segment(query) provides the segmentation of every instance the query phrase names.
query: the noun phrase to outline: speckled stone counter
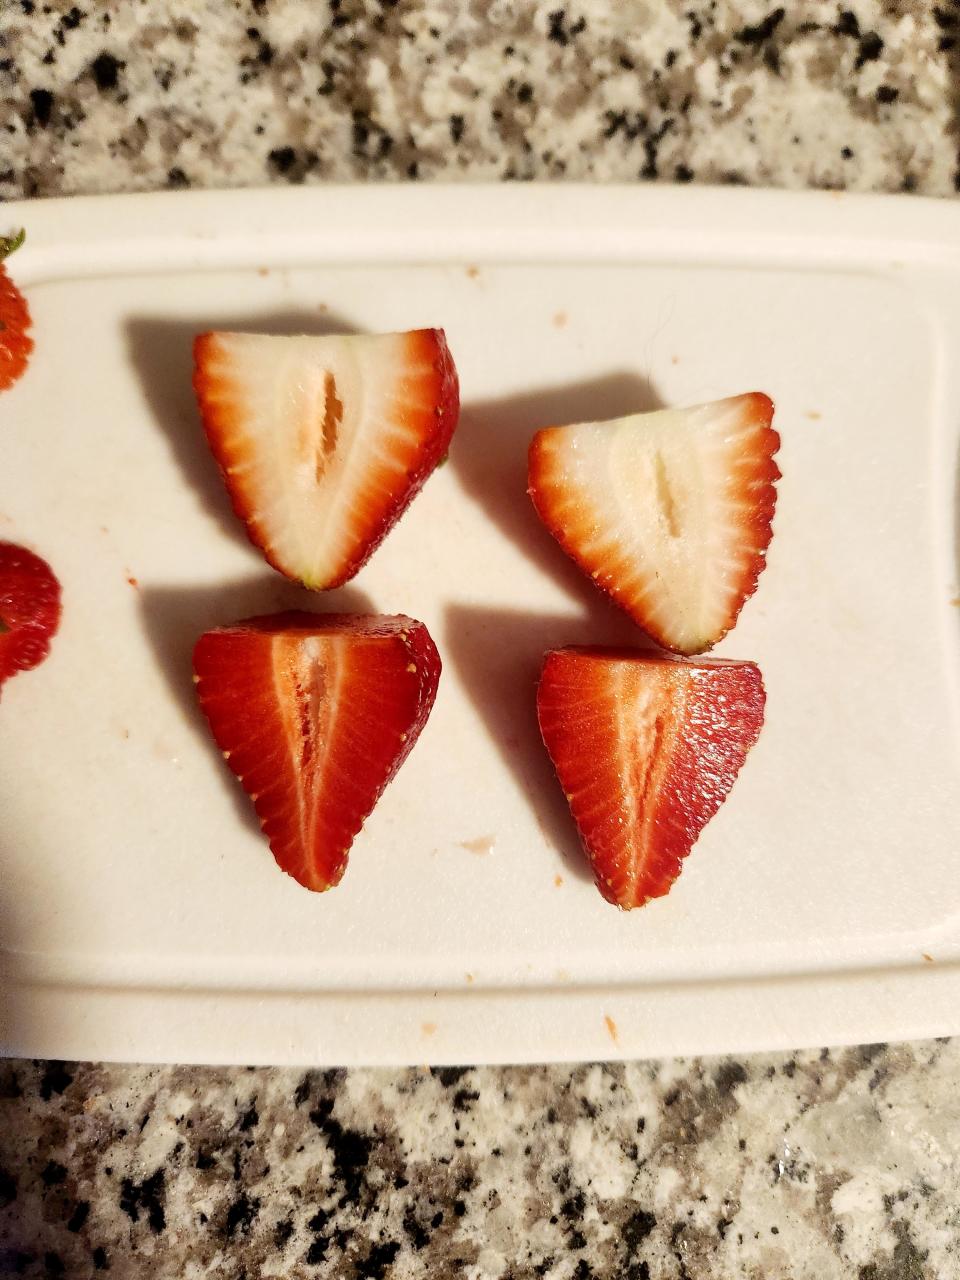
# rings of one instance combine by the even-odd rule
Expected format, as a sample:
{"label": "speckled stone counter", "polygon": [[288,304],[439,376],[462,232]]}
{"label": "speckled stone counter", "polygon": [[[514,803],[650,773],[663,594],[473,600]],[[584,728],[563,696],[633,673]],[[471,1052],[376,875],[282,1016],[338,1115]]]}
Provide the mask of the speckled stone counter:
{"label": "speckled stone counter", "polygon": [[[715,1060],[606,1066],[321,1072],[0,1062],[0,1275],[89,1277],[433,1277],[664,1280],[914,1280],[960,1276],[960,1048],[955,1041]],[[9,0],[0,7],[0,196],[361,179],[556,179],[706,181],[952,194],[959,186],[960,2],[867,1],[847,7],[815,0],[783,6],[696,0],[601,0],[566,6],[495,0],[290,0],[55,3]]]}
{"label": "speckled stone counter", "polygon": [[917,1280],[960,1275],[960,1206],[957,1149],[960,1048],[954,1041],[724,1060],[572,1067],[325,1072],[0,1064],[0,1275],[40,1276],[277,1277],[468,1277],[648,1280]]}
{"label": "speckled stone counter", "polygon": [[960,172],[956,123],[960,90],[960,13],[955,0],[862,0],[849,6],[814,0],[778,7],[763,0],[594,0],[562,7],[559,0],[154,0],[84,3],[7,0],[0,8],[0,196],[356,179],[557,179],[702,181],[952,193]]}

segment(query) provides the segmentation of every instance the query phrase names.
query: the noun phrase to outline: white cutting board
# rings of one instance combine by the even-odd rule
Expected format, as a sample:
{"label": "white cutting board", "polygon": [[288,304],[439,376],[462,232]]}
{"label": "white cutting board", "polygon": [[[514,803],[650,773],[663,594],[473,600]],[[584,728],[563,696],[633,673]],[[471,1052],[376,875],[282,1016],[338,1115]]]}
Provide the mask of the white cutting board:
{"label": "white cutting board", "polygon": [[[36,350],[28,375],[0,400],[0,535],[47,556],[63,584],[64,620],[48,662],[5,685],[0,706],[0,1015],[5,1052],[68,1057],[258,1063],[409,1063],[594,1058],[746,1049],[960,1032],[960,780],[957,486],[960,415],[960,203],[691,189],[359,187],[76,199],[2,206],[2,231],[26,225],[28,245],[11,263],[34,312]],[[631,626],[597,596],[539,526],[524,491],[526,443],[536,427],[753,391],[776,399],[783,477],[768,568],[722,653],[759,662],[768,688],[767,724],[727,803],[704,833],[668,898],[621,915],[594,890],[534,725],[534,679],[542,651],[567,642],[623,642]],[[198,425],[189,379],[192,334],[215,326],[281,332],[403,329],[443,325],[460,372],[464,410],[449,458],[353,585],[328,596],[299,592],[267,568],[233,519]],[[428,623],[445,662],[437,705],[420,741],[356,842],[342,886],[314,896],[280,873],[194,707],[189,652],[201,630],[260,611],[301,605],[410,613]]]}

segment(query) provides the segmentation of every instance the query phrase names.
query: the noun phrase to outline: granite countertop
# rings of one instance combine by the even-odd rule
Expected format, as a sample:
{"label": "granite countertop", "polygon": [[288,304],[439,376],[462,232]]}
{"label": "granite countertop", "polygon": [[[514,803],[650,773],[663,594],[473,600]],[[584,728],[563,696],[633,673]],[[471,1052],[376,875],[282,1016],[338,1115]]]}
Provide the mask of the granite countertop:
{"label": "granite countertop", "polygon": [[318,4],[295,0],[178,0],[85,3],[8,0],[0,12],[0,100],[7,137],[0,151],[0,197],[175,187],[367,179],[553,179],[703,181],[950,194],[960,182],[956,121],[960,91],[960,37],[956,0],[863,0],[848,7],[823,0],[800,0],[782,8],[756,0],[600,0],[560,7],[560,0],[330,0]]}
{"label": "granite countertop", "polygon": [[159,1068],[0,1063],[0,1275],[80,1276],[247,1277],[467,1277],[650,1280],[833,1280],[917,1280],[960,1275],[957,1148],[960,1045],[955,1041],[717,1060],[560,1067],[306,1072],[274,1069]]}
{"label": "granite countertop", "polygon": [[[634,1280],[914,1279],[960,1275],[959,1042],[941,1041],[729,1059],[567,1067],[324,1072],[0,1062],[0,1276],[312,1276],[624,1277]],[[960,186],[960,2],[864,0],[849,7],[813,0],[785,6],[714,0],[599,0],[568,6],[499,0],[275,0],[48,3],[9,0],[0,10],[0,197],[332,180],[567,179],[745,183],[952,195]]]}

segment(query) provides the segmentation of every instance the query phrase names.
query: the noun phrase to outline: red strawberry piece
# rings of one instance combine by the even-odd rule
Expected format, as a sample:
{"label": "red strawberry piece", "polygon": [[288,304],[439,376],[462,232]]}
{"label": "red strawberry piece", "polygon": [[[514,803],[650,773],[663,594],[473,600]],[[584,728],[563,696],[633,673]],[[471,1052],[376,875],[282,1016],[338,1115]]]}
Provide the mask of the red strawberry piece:
{"label": "red strawberry piece", "polygon": [[529,453],[529,492],[542,521],[571,558],[663,647],[690,655],[712,647],[733,626],[745,601],[755,590],[770,540],[779,471],[773,459],[781,440],[771,425],[774,404],[765,394],[754,393],[682,410],[667,410],[610,421],[544,429],[535,434]]}
{"label": "red strawberry piece", "polygon": [[13,385],[26,369],[34,344],[28,332],[31,326],[31,318],[25,298],[9,276],[3,261],[22,244],[25,237],[22,230],[16,237],[0,238],[0,391],[6,390]]}
{"label": "red strawberry piece", "polygon": [[366,336],[267,336],[225,333],[204,333],[194,341],[195,386],[207,439],[222,472],[235,511],[270,564],[287,576],[315,589],[335,588],[354,576],[383,539],[447,451],[459,414],[458,379],[442,330],[421,330],[407,333]]}
{"label": "red strawberry piece", "polygon": [[700,831],[723,803],[762,727],[765,696],[760,671],[753,663],[708,659],[694,662],[618,649],[568,648],[546,654],[538,690],[538,714],[542,736],[569,804],[603,898],[626,910],[668,893]]}
{"label": "red strawberry piece", "polygon": [[322,891],[337,884],[344,873],[350,846],[384,789],[404,761],[427,720],[434,702],[442,664],[425,624],[403,616],[320,615],[290,612],[252,619],[205,633],[194,648],[194,669],[199,701],[226,761],[251,798],[279,866],[308,889]]}
{"label": "red strawberry piece", "polygon": [[57,632],[61,613],[61,596],[60,585],[48,564],[29,550],[8,542],[0,542],[0,683],[18,672],[29,670],[38,665],[48,654],[52,636]]}

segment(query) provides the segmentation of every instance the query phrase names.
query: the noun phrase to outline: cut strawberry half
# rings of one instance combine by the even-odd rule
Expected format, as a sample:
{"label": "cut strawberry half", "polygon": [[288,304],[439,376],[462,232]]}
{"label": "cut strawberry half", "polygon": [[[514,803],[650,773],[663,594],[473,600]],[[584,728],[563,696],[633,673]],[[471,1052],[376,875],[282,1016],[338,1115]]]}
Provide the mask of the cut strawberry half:
{"label": "cut strawberry half", "polygon": [[12,386],[25,371],[34,345],[29,333],[31,318],[25,298],[9,276],[3,261],[23,243],[25,236],[22,230],[16,237],[0,237],[0,392]]}
{"label": "cut strawberry half", "polygon": [[51,639],[58,629],[61,612],[61,594],[60,585],[50,566],[41,558],[25,548],[6,542],[0,542],[0,684],[14,674],[36,667],[48,655]]}
{"label": "cut strawberry half", "polygon": [[712,647],[733,626],[744,603],[755,590],[770,540],[779,471],[773,459],[781,440],[771,426],[773,403],[765,394],[754,393],[682,410],[667,410],[610,421],[544,429],[535,434],[529,453],[529,493],[542,521],[571,558],[663,647],[690,655]]}
{"label": "cut strawberry half", "polygon": [[252,800],[278,865],[306,888],[321,891],[338,884],[344,872],[351,843],[386,786],[402,764],[426,722],[435,699],[441,666],[438,652],[424,624],[403,616],[319,615],[291,612],[255,618],[205,633],[195,646],[194,669],[199,701],[225,759]]}
{"label": "cut strawberry half", "polygon": [[441,329],[387,335],[282,337],[227,333],[204,333],[194,341],[195,386],[207,439],[222,472],[235,511],[270,564],[287,576],[317,590],[343,585],[365,563],[447,451],[460,412],[457,373]]}
{"label": "cut strawberry half", "polygon": [[695,662],[616,649],[568,648],[546,654],[538,690],[538,714],[542,736],[567,799],[603,898],[627,910],[668,892],[699,833],[723,803],[762,727],[765,696],[760,671],[753,663],[708,659]]}

